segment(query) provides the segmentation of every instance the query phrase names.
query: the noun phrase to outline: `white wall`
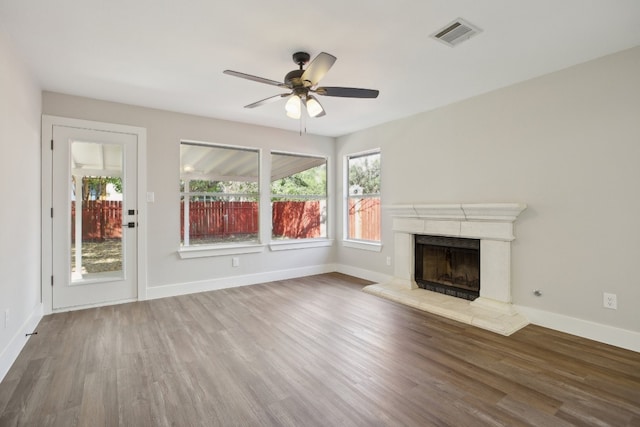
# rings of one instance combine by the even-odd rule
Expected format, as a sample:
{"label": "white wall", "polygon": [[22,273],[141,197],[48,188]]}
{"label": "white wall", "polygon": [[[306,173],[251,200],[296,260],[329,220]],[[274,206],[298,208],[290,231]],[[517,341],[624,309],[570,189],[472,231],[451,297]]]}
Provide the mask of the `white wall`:
{"label": "white wall", "polygon": [[[272,252],[267,247],[263,253],[240,255],[240,267],[231,267],[231,256],[190,259],[179,259],[178,252],[180,240],[179,201],[179,144],[181,139],[254,147],[262,149],[268,154],[269,149],[330,156],[329,170],[333,170],[335,143],[334,138],[306,135],[263,127],[108,102],[48,92],[43,92],[43,114],[143,127],[147,129],[147,175],[148,191],[155,192],[155,202],[147,205],[148,230],[148,296],[153,297],[241,284],[261,282],[280,277],[325,271],[332,261],[335,250],[331,247]],[[330,237],[334,237],[334,226],[330,224],[329,229]]]}
{"label": "white wall", "polygon": [[[31,332],[41,317],[40,290],[40,122],[41,96],[39,87],[4,39],[0,35],[0,148],[2,152],[0,159],[0,193],[2,197],[0,212],[0,380],[2,379],[26,342],[25,333]],[[5,311],[9,309],[9,318],[5,325]]]}
{"label": "white wall", "polygon": [[[609,56],[425,113],[339,138],[337,148],[339,159],[346,154],[376,147],[382,150],[382,206],[400,203],[521,202],[529,205],[516,222],[516,239],[513,243],[512,277],[514,303],[529,308],[528,314],[542,318],[547,311],[562,323],[577,319],[584,326],[598,324],[640,333],[640,219],[640,47]],[[338,257],[343,264],[391,275],[394,269],[385,266],[384,258],[393,254],[393,238],[389,214],[383,214],[383,250],[380,254],[339,247]],[[603,309],[603,291],[618,294],[618,311]],[[542,290],[542,297],[533,296],[533,289]]]}

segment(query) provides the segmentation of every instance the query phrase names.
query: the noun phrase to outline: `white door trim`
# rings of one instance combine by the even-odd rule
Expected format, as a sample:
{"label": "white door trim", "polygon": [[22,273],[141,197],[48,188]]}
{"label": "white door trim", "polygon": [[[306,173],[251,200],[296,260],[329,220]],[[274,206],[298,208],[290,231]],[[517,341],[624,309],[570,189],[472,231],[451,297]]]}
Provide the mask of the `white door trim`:
{"label": "white door trim", "polygon": [[[137,258],[138,265],[137,274],[138,300],[145,300],[147,287],[147,236],[146,163],[146,128],[60,117],[47,115],[42,115],[42,153],[41,157],[42,205],[42,242],[41,289],[44,314],[49,314],[53,312],[52,303],[52,288],[51,284],[53,268],[52,263],[53,245],[52,238],[53,234],[51,217],[52,197],[52,158],[51,141],[53,137],[53,125],[64,126],[111,132],[131,133],[137,135],[137,168],[138,172],[137,181],[138,231]],[[68,311],[68,308],[55,311]],[[78,309],[87,307],[72,307]]]}

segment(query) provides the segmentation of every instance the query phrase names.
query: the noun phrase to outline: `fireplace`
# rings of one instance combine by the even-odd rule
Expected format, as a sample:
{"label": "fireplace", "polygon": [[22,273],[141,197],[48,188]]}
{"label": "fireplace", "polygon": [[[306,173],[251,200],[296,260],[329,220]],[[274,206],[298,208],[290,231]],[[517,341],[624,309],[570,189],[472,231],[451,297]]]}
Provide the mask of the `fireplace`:
{"label": "fireplace", "polygon": [[425,235],[415,235],[415,281],[419,288],[473,301],[480,296],[480,239],[473,239]]}
{"label": "fireplace", "polygon": [[[385,206],[385,210],[392,216],[394,237],[394,274],[386,282],[365,286],[364,291],[429,312],[505,335],[509,335],[529,323],[511,302],[511,243],[514,239],[514,221],[527,206],[519,203],[479,203],[475,204],[418,204]],[[425,262],[416,260],[416,250],[423,238],[427,238],[427,245],[433,245],[433,238],[440,242],[452,242],[447,238],[475,241],[474,248],[455,247],[449,252],[459,252],[458,249],[464,249],[462,255],[456,253],[455,258],[462,258],[461,266],[443,276],[464,277],[464,281],[447,280],[454,283],[438,283],[440,280],[425,279]],[[435,287],[441,287],[453,285],[468,292],[471,297],[456,298],[448,294],[422,289],[425,280]],[[477,271],[479,289],[471,289],[474,282],[471,272],[471,255],[467,254],[465,249],[473,249],[477,254],[479,265]],[[455,256],[444,251],[444,261],[429,261],[426,266],[440,264],[445,273],[449,268],[447,259]]]}

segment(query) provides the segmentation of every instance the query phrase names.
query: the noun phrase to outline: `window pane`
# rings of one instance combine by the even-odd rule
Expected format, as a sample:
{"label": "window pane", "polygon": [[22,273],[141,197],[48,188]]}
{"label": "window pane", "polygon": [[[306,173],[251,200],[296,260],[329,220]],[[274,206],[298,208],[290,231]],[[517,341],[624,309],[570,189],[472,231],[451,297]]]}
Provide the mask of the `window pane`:
{"label": "window pane", "polygon": [[181,147],[181,167],[180,180],[181,202],[181,244],[185,246],[204,245],[220,243],[245,242],[254,242],[258,240],[259,172],[259,154],[257,150],[250,150],[227,147],[188,143],[182,142]]}
{"label": "window pane", "polygon": [[352,239],[372,241],[380,241],[381,218],[380,213],[380,152],[363,155],[347,157],[348,165],[348,186],[349,196],[347,200],[347,238]]}
{"label": "window pane", "polygon": [[326,159],[322,158],[287,154],[271,153],[272,165],[271,192],[272,208],[272,239],[296,239],[326,237],[327,207],[327,176]]}
{"label": "window pane", "polygon": [[122,230],[123,218],[122,214],[123,192],[123,146],[116,144],[73,142],[71,146],[71,236],[70,270],[72,282],[102,279],[108,280],[124,277],[122,244],[123,236]]}
{"label": "window pane", "polygon": [[380,195],[380,153],[376,153],[366,155],[348,158],[349,166],[349,195],[375,194]]}

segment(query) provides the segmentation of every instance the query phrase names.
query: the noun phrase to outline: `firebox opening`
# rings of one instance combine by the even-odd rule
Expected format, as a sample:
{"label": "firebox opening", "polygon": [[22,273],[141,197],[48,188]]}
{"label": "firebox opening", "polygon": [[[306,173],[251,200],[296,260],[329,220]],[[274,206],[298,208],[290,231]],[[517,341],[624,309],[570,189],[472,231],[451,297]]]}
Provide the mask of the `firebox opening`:
{"label": "firebox opening", "polygon": [[468,300],[474,300],[479,297],[480,289],[480,240],[439,236],[415,235],[415,280],[420,288]]}

